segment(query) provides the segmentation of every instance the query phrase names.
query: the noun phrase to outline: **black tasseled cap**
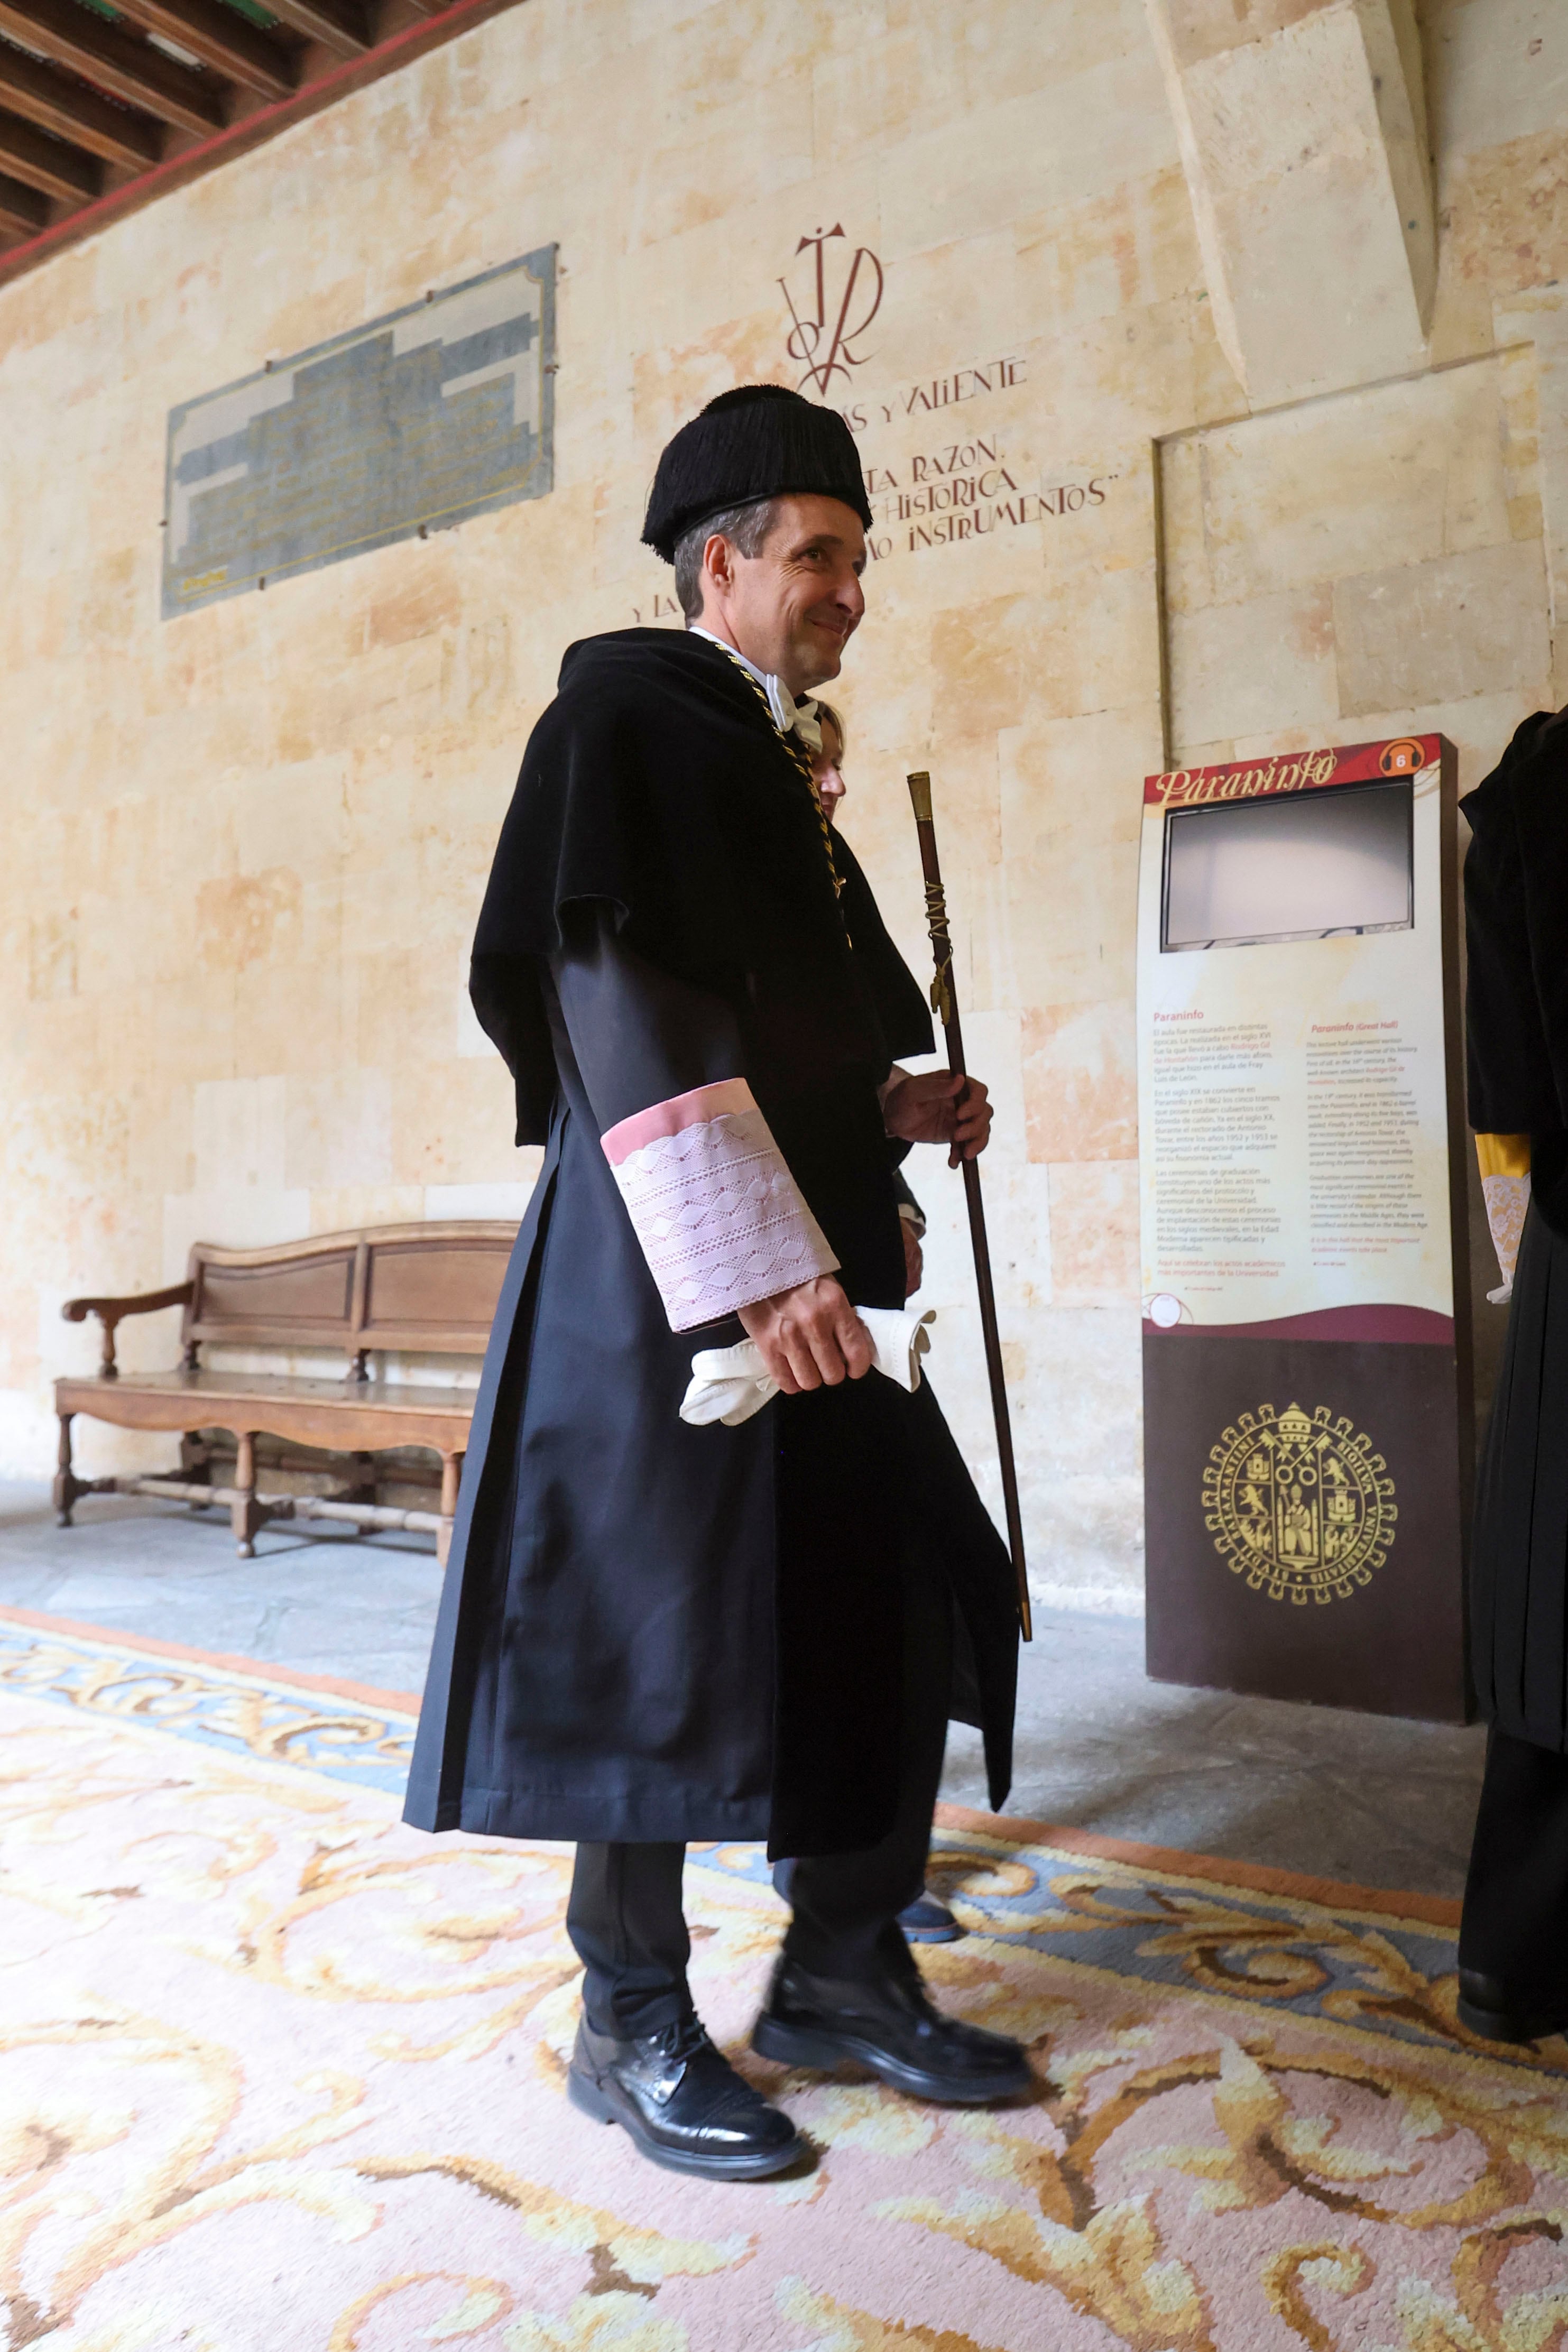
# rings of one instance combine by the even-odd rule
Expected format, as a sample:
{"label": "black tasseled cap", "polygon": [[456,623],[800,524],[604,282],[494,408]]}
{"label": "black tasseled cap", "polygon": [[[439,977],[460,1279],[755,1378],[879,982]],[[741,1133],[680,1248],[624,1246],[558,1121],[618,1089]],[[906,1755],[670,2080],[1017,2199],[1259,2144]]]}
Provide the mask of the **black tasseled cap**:
{"label": "black tasseled cap", "polygon": [[872,520],[855,439],[839,412],[811,402],[783,385],[744,385],[719,395],[677,434],[660,455],[641,538],[668,562],[673,562],[676,543],[691,527],[726,509],[790,493],[814,493],[836,499],[850,508],[868,530]]}

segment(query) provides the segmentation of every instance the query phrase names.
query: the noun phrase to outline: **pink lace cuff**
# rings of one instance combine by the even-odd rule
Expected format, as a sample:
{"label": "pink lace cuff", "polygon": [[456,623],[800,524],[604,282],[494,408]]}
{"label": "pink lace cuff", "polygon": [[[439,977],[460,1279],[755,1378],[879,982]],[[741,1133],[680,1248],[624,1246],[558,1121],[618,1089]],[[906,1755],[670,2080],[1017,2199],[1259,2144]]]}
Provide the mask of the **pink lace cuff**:
{"label": "pink lace cuff", "polygon": [[601,1142],[674,1330],[686,1331],[720,1319],[740,1308],[839,1265],[784,1160],[744,1079],[708,1085],[640,1112],[606,1131]]}

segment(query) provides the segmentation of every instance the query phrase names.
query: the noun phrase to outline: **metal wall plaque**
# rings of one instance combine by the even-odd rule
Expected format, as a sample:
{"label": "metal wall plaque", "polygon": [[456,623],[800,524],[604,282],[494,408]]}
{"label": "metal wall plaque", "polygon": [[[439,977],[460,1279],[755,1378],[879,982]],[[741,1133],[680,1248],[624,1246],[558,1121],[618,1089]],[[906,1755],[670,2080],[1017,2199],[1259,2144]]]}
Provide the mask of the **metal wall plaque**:
{"label": "metal wall plaque", "polygon": [[552,245],[174,409],[169,415],[163,604],[164,618],[550,490],[552,478],[555,247]]}

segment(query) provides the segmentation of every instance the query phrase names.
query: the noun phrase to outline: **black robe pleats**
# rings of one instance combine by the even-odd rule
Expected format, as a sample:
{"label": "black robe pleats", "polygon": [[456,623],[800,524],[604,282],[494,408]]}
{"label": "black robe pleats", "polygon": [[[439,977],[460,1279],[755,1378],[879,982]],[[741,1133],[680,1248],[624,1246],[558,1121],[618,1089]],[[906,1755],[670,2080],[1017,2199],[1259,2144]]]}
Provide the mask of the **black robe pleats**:
{"label": "black robe pleats", "polygon": [[1508,1329],[1478,1481],[1471,1570],[1472,1661],[1481,1712],[1506,1734],[1559,1752],[1568,1750],[1568,728],[1540,712],[1519,727],[1498,768],[1460,803],[1473,832],[1466,864],[1468,1099],[1470,1123],[1479,1132],[1531,1136],[1531,1198],[1517,1263]]}
{"label": "black robe pleats", "polygon": [[514,1072],[521,1141],[546,1141],[544,1167],[517,1243],[485,1362],[405,1811],[418,1827],[584,1841],[767,1839],[774,1853],[853,1852],[878,1843],[895,1810],[906,1528],[937,1530],[952,1592],[963,1684],[954,1705],[984,1728],[994,1805],[1008,1789],[1017,1627],[1008,1558],[963,1465],[929,1384],[910,1397],[879,1376],[770,1404],[742,1427],[688,1428],[678,1417],[694,1352],[741,1339],[739,1320],[674,1334],[599,1139],[618,1119],[716,1079],[744,1076],[858,1305],[901,1306],[904,1285],[893,1167],[876,1095],[893,1055],[930,1050],[929,1015],[844,845],[838,901],[810,793],[748,680],[716,646],[669,631],[627,631],[571,649],[557,699],[536,727],[498,853],[475,946],[475,1007]]}

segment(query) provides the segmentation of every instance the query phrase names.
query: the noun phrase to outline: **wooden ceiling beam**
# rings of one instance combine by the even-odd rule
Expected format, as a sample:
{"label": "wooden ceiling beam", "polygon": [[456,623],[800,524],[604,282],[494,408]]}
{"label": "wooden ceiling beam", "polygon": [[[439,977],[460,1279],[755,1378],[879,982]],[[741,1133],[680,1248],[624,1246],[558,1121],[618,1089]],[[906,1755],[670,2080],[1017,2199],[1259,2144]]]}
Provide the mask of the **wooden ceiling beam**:
{"label": "wooden ceiling beam", "polygon": [[91,156],[11,114],[0,111],[0,170],[43,194],[72,205],[94,199],[102,192],[102,168]]}
{"label": "wooden ceiling beam", "polygon": [[[410,22],[390,22],[412,7],[413,0],[371,0],[374,43],[364,54],[323,66],[319,50],[303,50],[300,85],[284,100],[269,102],[198,72],[190,74],[205,104],[221,106],[226,118],[218,131],[171,137],[143,113],[102,110],[129,131],[158,138],[158,154],[135,170],[136,153],[103,148],[82,126],[68,131],[72,142],[132,167],[132,177],[39,227],[37,192],[18,188],[22,218],[0,213],[0,284],[5,284],[200,177],[426,55],[458,36],[521,4],[521,0],[447,0],[437,11]],[[0,106],[55,127],[56,115],[41,113],[36,89],[30,105],[3,87],[13,68],[21,68],[19,81],[50,70],[19,56],[0,38]],[[24,47],[43,48],[40,1],[0,0],[0,36],[15,22]],[[53,92],[70,91],[72,105],[104,107],[102,99],[66,75],[53,77]],[[160,53],[140,48],[139,37],[122,35],[136,55],[151,60]],[[56,0],[90,26],[94,21],[72,0]],[[64,130],[73,118],[58,117]]]}
{"label": "wooden ceiling beam", "polygon": [[296,86],[296,70],[290,55],[273,37],[219,0],[114,0],[121,16],[178,45],[216,72],[264,97],[273,100],[289,96]]}
{"label": "wooden ceiling beam", "polygon": [[222,90],[213,79],[168,58],[141,38],[95,16],[74,0],[0,0],[0,30],[30,49],[71,68],[133,107],[204,138],[226,123]]}
{"label": "wooden ceiling beam", "polygon": [[48,225],[49,203],[42,194],[0,173],[0,227],[11,233],[33,234]]}
{"label": "wooden ceiling beam", "polygon": [[114,105],[71,77],[5,44],[0,42],[0,105],[110,163],[138,173],[160,159],[163,142],[163,125],[150,118]]}
{"label": "wooden ceiling beam", "polygon": [[293,30],[345,58],[360,57],[373,47],[373,37],[364,10],[355,0],[268,0],[268,11]]}

